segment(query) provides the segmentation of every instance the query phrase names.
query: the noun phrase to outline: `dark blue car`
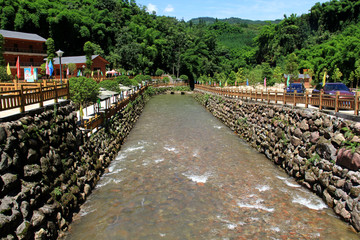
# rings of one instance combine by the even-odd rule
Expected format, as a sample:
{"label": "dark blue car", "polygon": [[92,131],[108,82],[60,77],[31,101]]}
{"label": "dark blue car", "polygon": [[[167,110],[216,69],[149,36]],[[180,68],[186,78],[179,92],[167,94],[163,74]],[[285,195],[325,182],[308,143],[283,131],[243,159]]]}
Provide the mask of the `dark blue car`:
{"label": "dark blue car", "polygon": [[322,90],[324,91],[324,94],[335,95],[336,95],[336,92],[339,92],[341,96],[340,98],[354,98],[352,97],[356,94],[353,92],[351,92],[349,88],[343,83],[326,83],[324,87],[323,88],[322,83],[321,83],[316,86],[317,87],[313,90],[313,94],[317,94],[318,93]]}
{"label": "dark blue car", "polygon": [[296,89],[297,93],[304,93],[306,91],[306,87],[305,89],[304,84],[300,83],[290,83],[288,87],[286,89],[287,93],[294,93],[294,92]]}

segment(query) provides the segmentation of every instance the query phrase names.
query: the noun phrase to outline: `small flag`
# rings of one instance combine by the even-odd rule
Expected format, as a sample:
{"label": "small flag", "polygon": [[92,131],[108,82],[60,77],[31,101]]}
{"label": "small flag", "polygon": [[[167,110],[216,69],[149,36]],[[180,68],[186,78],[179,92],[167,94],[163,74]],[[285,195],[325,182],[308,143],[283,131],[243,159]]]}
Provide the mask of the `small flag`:
{"label": "small flag", "polygon": [[327,73],[325,70],[323,78],[323,82],[322,87],[324,87],[326,83],[326,79]]}
{"label": "small flag", "polygon": [[46,61],[46,75],[49,75],[49,70],[48,61]]}
{"label": "small flag", "polygon": [[34,69],[32,65],[31,66],[31,76],[35,75],[34,74]]}
{"label": "small flag", "polygon": [[53,67],[53,66],[51,59],[48,65],[49,69],[49,75],[50,77],[53,73],[54,68]]}
{"label": "small flag", "polygon": [[101,76],[103,76],[103,72],[101,70]]}
{"label": "small flag", "polygon": [[221,80],[219,83],[219,84],[221,88]]}
{"label": "small flag", "polygon": [[228,85],[227,80],[225,83],[225,87],[229,86]]}
{"label": "small flag", "polygon": [[290,82],[290,74],[288,74],[287,79],[287,86],[289,86]]}
{"label": "small flag", "polygon": [[20,67],[19,56],[18,56],[16,64],[17,72],[17,76],[19,80],[20,78]]}
{"label": "small flag", "polygon": [[65,74],[69,75],[69,68],[67,68],[67,73]]}
{"label": "small flag", "polygon": [[93,77],[93,70],[91,73],[91,77]]}
{"label": "small flag", "polygon": [[7,74],[10,75],[11,75],[11,72],[9,63],[8,62],[7,69]]}
{"label": "small flag", "polygon": [[246,85],[249,86],[249,82],[247,78],[247,80]]}
{"label": "small flag", "polygon": [[264,86],[266,89],[266,76],[264,79]]}
{"label": "small flag", "polygon": [[78,78],[80,75],[80,70],[79,68],[77,75]]}

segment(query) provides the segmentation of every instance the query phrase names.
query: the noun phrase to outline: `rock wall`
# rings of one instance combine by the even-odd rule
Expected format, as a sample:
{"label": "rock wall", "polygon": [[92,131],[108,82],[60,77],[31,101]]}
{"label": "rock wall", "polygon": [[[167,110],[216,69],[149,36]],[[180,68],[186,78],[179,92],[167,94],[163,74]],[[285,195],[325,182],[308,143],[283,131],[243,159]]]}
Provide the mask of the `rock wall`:
{"label": "rock wall", "polygon": [[242,101],[231,99],[197,91],[193,96],[213,114],[260,152],[265,154],[268,159],[281,166],[291,176],[295,178],[298,182],[318,195],[344,220],[352,225],[356,230],[360,232],[360,204],[359,200],[360,186],[360,174],[359,170],[360,162],[360,123],[347,121],[318,112],[307,109],[297,109],[284,106]]}
{"label": "rock wall", "polygon": [[10,122],[0,123],[0,239],[56,239],[62,231],[66,230],[74,212],[78,211],[80,206],[85,200],[95,186],[101,175],[120,149],[122,143],[136,122],[148,98],[147,93],[139,97],[107,122],[104,127],[89,137],[78,128],[75,108],[70,104],[63,106],[59,105],[50,110],[45,110],[40,114],[29,115]]}

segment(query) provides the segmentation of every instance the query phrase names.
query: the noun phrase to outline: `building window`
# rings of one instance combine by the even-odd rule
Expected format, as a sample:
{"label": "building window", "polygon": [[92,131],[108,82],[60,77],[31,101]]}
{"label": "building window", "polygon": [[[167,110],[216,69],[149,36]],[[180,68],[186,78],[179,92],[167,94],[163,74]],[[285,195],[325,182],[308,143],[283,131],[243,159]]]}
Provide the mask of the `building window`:
{"label": "building window", "polygon": [[30,61],[31,65],[34,65],[34,59],[32,58],[30,58]]}
{"label": "building window", "polygon": [[30,45],[29,48],[29,49],[32,54],[33,50],[33,45]]}
{"label": "building window", "polygon": [[14,44],[14,50],[17,51],[18,51],[18,44]]}

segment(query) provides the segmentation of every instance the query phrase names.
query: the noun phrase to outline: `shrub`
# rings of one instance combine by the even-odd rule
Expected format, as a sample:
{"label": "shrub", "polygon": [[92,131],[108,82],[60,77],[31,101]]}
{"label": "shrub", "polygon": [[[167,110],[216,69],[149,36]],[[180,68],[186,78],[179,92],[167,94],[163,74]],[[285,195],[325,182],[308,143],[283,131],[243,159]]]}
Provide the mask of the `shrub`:
{"label": "shrub", "polygon": [[127,85],[125,83],[129,82],[130,83],[129,77],[125,75],[121,75],[121,76],[116,77],[115,80],[118,84],[121,84],[125,86]]}
{"label": "shrub", "polygon": [[100,87],[110,91],[113,91],[120,92],[120,90],[118,82],[113,80],[105,80],[99,83],[99,85]]}
{"label": "shrub", "polygon": [[182,80],[185,82],[189,80],[187,79],[189,79],[187,75],[181,75],[180,78]]}
{"label": "shrub", "polygon": [[164,71],[160,69],[157,69],[155,73],[156,76],[160,76],[164,74]]}
{"label": "shrub", "polygon": [[145,76],[143,75],[137,75],[134,77],[134,81],[135,79],[138,83],[142,83],[140,82],[144,81]]}
{"label": "shrub", "polygon": [[71,100],[75,102],[75,103],[79,103],[81,104],[85,102],[86,101],[90,101],[95,102],[99,93],[99,86],[95,80],[84,77],[74,77],[69,79],[69,84],[70,90],[69,88]]}
{"label": "shrub", "polygon": [[169,77],[164,77],[163,80],[163,82],[167,83],[171,82],[170,81]]}
{"label": "shrub", "polygon": [[143,81],[151,81],[152,80],[150,75],[146,75],[143,77]]}
{"label": "shrub", "polygon": [[176,86],[175,88],[174,86],[174,91],[191,91],[191,88],[188,86]]}
{"label": "shrub", "polygon": [[1,82],[10,81],[12,78],[12,76],[7,74],[6,67],[0,66],[0,80]]}
{"label": "shrub", "polygon": [[131,85],[134,86],[138,86],[138,84],[139,84],[137,80],[133,79],[131,79]]}

